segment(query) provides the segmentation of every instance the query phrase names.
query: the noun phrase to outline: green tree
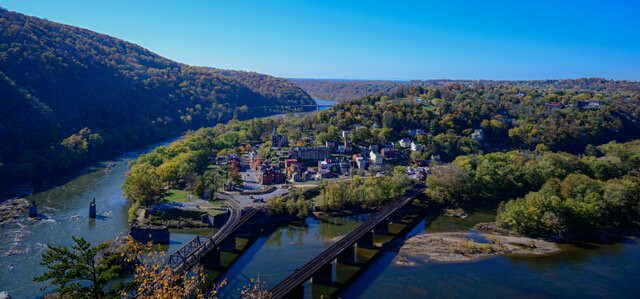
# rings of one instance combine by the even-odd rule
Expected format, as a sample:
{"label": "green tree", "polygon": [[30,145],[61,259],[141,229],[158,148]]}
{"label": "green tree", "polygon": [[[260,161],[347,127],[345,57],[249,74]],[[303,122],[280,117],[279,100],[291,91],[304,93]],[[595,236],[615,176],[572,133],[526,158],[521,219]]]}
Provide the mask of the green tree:
{"label": "green tree", "polygon": [[158,200],[163,194],[163,185],[160,179],[160,177],[152,166],[146,163],[135,164],[128,173],[122,188],[126,197],[131,200],[147,204]]}
{"label": "green tree", "polygon": [[34,277],[34,281],[42,282],[51,281],[51,284],[59,286],[58,293],[64,298],[101,298],[105,296],[104,290],[107,283],[120,276],[122,259],[119,255],[105,250],[110,246],[106,243],[102,243],[94,247],[83,237],[72,237],[75,244],[70,248],[47,245],[47,249],[42,256],[41,264],[49,270],[42,275]]}

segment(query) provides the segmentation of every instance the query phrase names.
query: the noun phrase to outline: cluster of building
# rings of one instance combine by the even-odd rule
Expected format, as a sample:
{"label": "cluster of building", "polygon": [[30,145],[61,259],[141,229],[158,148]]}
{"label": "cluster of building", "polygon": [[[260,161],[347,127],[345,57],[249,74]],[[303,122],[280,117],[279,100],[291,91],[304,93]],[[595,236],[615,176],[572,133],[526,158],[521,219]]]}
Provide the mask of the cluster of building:
{"label": "cluster of building", "polygon": [[[578,101],[575,105],[577,107],[581,109],[599,109],[602,105],[600,101],[594,100],[587,100],[585,101]],[[547,102],[545,107],[552,109],[558,109],[571,108],[575,106],[573,105],[575,104],[563,104],[560,102]]]}

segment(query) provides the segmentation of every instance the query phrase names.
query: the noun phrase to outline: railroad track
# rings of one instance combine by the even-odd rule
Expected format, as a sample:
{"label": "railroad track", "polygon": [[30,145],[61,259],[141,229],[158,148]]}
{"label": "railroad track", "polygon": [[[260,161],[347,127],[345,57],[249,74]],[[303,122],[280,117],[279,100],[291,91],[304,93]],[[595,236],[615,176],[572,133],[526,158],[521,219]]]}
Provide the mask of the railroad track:
{"label": "railroad track", "polygon": [[369,220],[358,227],[350,233],[332,245],[302,267],[298,269],[291,275],[270,290],[271,295],[275,298],[283,298],[295,288],[303,284],[307,281],[323,266],[333,261],[344,249],[354,244],[367,233],[374,229],[374,227],[387,218],[392,214],[412,200],[414,197],[424,190],[424,186],[420,185],[415,187],[405,196],[386,205]]}

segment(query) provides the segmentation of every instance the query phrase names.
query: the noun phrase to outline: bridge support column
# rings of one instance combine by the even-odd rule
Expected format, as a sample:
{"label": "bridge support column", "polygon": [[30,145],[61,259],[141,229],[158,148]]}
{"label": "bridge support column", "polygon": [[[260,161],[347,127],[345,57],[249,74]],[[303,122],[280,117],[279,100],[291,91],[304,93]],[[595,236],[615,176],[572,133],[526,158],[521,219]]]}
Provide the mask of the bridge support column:
{"label": "bridge support column", "polygon": [[373,233],[374,232],[370,231],[366,233],[357,241],[357,246],[363,248],[373,248]]}
{"label": "bridge support column", "polygon": [[328,285],[332,284],[333,280],[332,275],[333,277],[333,271],[332,264],[328,263],[324,265],[315,273],[314,273],[312,277],[312,283],[328,284]]}
{"label": "bridge support column", "polygon": [[338,254],[337,258],[337,262],[339,263],[351,265],[355,264],[355,246],[353,245],[349,245],[351,246],[346,247],[343,251]]}
{"label": "bridge support column", "polygon": [[226,251],[235,251],[236,249],[236,241],[235,236],[231,235],[223,240],[222,241],[220,244],[220,249]]}
{"label": "bridge support column", "polygon": [[205,268],[210,269],[219,269],[220,267],[220,250],[216,248],[214,248],[211,250],[200,259],[201,263]]}
{"label": "bridge support column", "polygon": [[381,221],[379,224],[375,226],[374,231],[375,233],[382,234],[388,234],[389,232],[389,221],[385,219],[386,220]]}
{"label": "bridge support column", "polygon": [[288,299],[304,299],[304,285],[298,285],[300,286],[296,286],[290,293],[286,294],[283,298]]}

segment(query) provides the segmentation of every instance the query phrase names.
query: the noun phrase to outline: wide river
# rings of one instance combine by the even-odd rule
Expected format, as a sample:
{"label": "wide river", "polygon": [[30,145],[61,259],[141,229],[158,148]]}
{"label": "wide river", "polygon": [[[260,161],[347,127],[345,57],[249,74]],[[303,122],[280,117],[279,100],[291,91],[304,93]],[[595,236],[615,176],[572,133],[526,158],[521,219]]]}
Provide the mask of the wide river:
{"label": "wide river", "polygon": [[[395,266],[392,261],[398,252],[388,251],[375,261],[355,283],[346,289],[341,297],[346,298],[501,297],[594,297],[640,298],[640,246],[636,237],[620,243],[609,245],[583,244],[579,246],[566,245],[563,253],[549,257],[531,258],[496,257],[477,262],[458,264],[444,264],[417,261],[416,267]],[[46,218],[36,221],[23,217],[0,228],[0,291],[7,291],[14,298],[26,298],[41,297],[44,284],[31,281],[34,276],[43,273],[44,268],[38,264],[47,244],[72,245],[71,236],[81,236],[94,243],[114,238],[127,229],[127,202],[121,190],[128,162],[138,156],[141,152],[131,152],[88,171],[65,184],[28,197],[38,203],[39,211]],[[273,286],[362,222],[364,218],[333,219],[327,222],[308,217],[303,223],[284,226],[258,239],[225,276],[229,284],[223,291],[224,297],[237,297],[239,288],[251,278],[260,277],[269,286]],[[493,215],[479,213],[463,221],[440,216],[432,221],[424,220],[410,234],[450,230],[464,230],[475,221],[488,221]],[[193,234],[172,232],[169,248],[171,252],[192,238]],[[88,207],[92,198],[96,199],[99,217],[95,219],[88,219]],[[108,164],[112,165],[108,171],[103,171]]]}

